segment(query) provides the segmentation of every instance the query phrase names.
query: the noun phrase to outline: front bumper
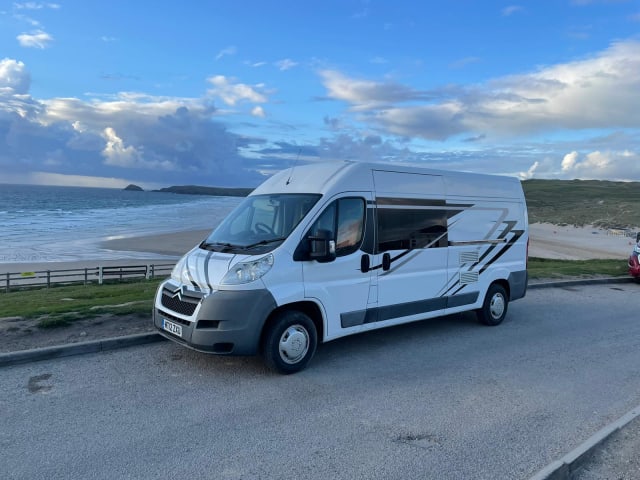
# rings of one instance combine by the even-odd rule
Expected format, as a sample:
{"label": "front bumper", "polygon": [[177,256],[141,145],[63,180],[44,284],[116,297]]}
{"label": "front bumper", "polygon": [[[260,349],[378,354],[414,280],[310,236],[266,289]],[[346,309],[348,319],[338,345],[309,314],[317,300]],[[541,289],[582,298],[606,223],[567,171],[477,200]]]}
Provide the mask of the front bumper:
{"label": "front bumper", "polygon": [[[276,307],[275,299],[267,289],[224,291],[215,291],[201,299],[190,297],[188,291],[182,296],[175,293],[171,296],[166,293],[175,291],[174,284],[165,281],[159,288],[153,312],[153,324],[163,336],[187,347],[206,353],[239,355],[253,355],[257,353],[262,329],[267,318]],[[167,331],[163,327],[164,319],[181,326],[182,334],[178,336]]]}

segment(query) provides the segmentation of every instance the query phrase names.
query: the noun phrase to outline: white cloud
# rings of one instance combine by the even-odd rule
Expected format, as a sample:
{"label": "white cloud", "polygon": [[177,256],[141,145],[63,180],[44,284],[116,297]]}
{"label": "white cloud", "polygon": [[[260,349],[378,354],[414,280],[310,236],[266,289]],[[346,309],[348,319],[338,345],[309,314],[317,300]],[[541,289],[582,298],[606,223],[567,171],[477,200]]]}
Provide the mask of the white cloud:
{"label": "white cloud", "polygon": [[401,102],[417,100],[425,100],[429,98],[426,92],[417,91],[412,88],[390,82],[380,83],[374,81],[353,79],[335,70],[322,70],[320,74],[329,97],[334,99],[346,101],[351,104],[353,110],[366,110],[380,108],[395,102]]}
{"label": "white cloud", "polygon": [[[320,75],[330,98],[347,102],[351,110],[368,113],[361,120],[375,123],[390,133],[428,139],[444,139],[460,133],[486,134],[494,137],[517,136],[547,131],[610,128],[640,128],[640,41],[629,40],[615,43],[604,51],[585,59],[541,68],[533,72],[503,77],[469,88],[447,88],[430,92],[419,91],[399,84],[350,78],[336,71],[321,71]],[[411,102],[410,106],[403,106],[400,102]]]}
{"label": "white cloud", "polygon": [[0,61],[0,170],[5,181],[11,178],[24,178],[31,171],[42,171],[68,176],[107,178],[136,178],[162,185],[191,184],[242,186],[258,185],[263,177],[254,169],[247,169],[238,148],[249,146],[254,140],[242,137],[227,130],[225,125],[214,120],[217,112],[209,97],[193,98],[158,97],[132,92],[124,92],[110,98],[94,99],[89,101],[76,98],[55,98],[48,100],[34,100],[28,94],[28,76],[24,64],[10,59]]}
{"label": "white cloud", "polygon": [[141,156],[134,146],[129,146],[125,147],[122,139],[118,137],[114,129],[110,127],[104,128],[103,136],[107,142],[102,153],[106,160],[105,163],[108,165],[127,167],[134,167],[141,163]]}
{"label": "white cloud", "polygon": [[59,9],[61,5],[54,3],[30,2],[15,2],[14,7],[18,10],[39,10],[47,8],[52,9]]}
{"label": "white cloud", "polygon": [[251,114],[254,116],[263,118],[265,117],[265,113],[263,108],[261,106],[257,106],[252,109]]}
{"label": "white cloud", "polygon": [[621,151],[594,151],[581,156],[576,150],[564,156],[561,165],[563,174],[565,178],[593,179],[608,179],[625,181],[626,180],[638,179],[640,175],[640,154],[627,150]]}
{"label": "white cloud", "polygon": [[288,70],[298,65],[298,63],[292,60],[287,58],[276,62],[276,66],[280,69],[278,70],[284,71]]}
{"label": "white cloud", "polygon": [[511,5],[502,9],[502,12],[501,12],[503,16],[510,16],[516,13],[518,13],[524,11],[524,7],[523,7],[519,5]]}
{"label": "white cloud", "polygon": [[534,177],[535,173],[538,168],[540,164],[537,160],[526,172],[521,172],[519,173],[519,177],[521,180],[525,180],[530,179]]}
{"label": "white cloud", "polygon": [[564,172],[568,172],[572,170],[574,168],[579,155],[578,152],[574,151],[564,156],[564,157],[561,164],[562,169]]}
{"label": "white cloud", "polygon": [[30,76],[25,67],[24,63],[13,59],[5,58],[0,61],[0,93],[4,92],[11,94],[24,94],[28,93],[30,86]]}
{"label": "white cloud", "polygon": [[237,52],[237,47],[233,46],[229,46],[219,51],[215,58],[216,60],[220,60],[222,58],[226,56],[231,56],[236,54]]}
{"label": "white cloud", "polygon": [[27,34],[28,33],[24,33],[17,36],[18,41],[22,47],[31,48],[36,48],[43,49],[47,48],[52,41],[53,41],[53,37],[49,34],[40,30],[35,32]]}
{"label": "white cloud", "polygon": [[240,83],[233,83],[233,79],[220,75],[208,78],[209,83],[214,87],[207,92],[211,95],[219,97],[228,105],[233,106],[238,102],[247,101],[254,103],[266,103],[267,99],[266,95],[258,90],[263,89],[263,85],[257,85],[251,86]]}

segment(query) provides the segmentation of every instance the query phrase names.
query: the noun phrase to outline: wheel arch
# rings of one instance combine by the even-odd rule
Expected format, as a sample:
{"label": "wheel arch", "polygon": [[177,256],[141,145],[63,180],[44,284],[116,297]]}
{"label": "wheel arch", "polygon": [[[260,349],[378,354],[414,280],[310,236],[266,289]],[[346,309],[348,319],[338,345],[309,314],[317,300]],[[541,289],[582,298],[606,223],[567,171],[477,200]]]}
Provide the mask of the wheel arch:
{"label": "wheel arch", "polygon": [[324,318],[320,306],[314,302],[310,301],[300,301],[279,306],[270,313],[263,325],[259,340],[259,347],[261,350],[265,336],[275,321],[279,314],[285,311],[298,311],[308,316],[312,321],[315,327],[318,339],[318,343],[323,343],[325,336],[325,327]]}

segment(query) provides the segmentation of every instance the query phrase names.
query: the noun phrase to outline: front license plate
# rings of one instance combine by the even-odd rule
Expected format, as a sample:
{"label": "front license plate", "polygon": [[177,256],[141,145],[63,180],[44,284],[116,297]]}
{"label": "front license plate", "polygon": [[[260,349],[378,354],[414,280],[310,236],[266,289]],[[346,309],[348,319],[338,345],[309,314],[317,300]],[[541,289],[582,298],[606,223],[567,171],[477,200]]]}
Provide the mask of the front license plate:
{"label": "front license plate", "polygon": [[165,319],[163,319],[163,329],[177,336],[182,337],[182,327],[179,325],[169,321]]}

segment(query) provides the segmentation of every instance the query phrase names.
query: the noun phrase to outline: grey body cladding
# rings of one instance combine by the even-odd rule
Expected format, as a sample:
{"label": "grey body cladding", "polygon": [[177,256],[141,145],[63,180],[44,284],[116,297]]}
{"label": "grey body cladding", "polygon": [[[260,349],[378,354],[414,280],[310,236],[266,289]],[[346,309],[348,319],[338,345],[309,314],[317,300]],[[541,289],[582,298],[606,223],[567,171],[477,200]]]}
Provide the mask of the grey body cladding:
{"label": "grey body cladding", "polygon": [[369,323],[380,322],[413,315],[426,314],[435,311],[467,305],[471,305],[477,301],[479,292],[471,292],[463,294],[447,297],[440,297],[374,308],[352,312],[344,313],[340,315],[341,323],[342,328],[346,328]]}

